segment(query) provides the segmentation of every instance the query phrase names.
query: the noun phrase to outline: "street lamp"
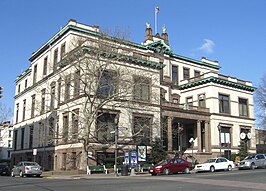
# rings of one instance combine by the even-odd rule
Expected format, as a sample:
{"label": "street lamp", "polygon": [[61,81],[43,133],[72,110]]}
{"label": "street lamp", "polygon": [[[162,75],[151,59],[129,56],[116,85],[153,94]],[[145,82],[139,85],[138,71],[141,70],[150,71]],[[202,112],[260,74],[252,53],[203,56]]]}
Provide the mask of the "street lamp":
{"label": "street lamp", "polygon": [[118,148],[117,144],[118,140],[118,129],[119,115],[117,114],[114,119],[115,126],[115,130],[110,133],[114,133],[115,135],[115,161],[114,172],[115,176],[118,176],[117,169],[117,160]]}
{"label": "street lamp", "polygon": [[218,128],[219,136],[219,146],[220,152],[220,156],[222,156],[221,151],[221,127],[219,123],[217,127]]}
{"label": "street lamp", "polygon": [[194,165],[194,160],[193,151],[195,139],[192,137],[191,137],[189,141],[191,143],[192,147],[192,165]]}

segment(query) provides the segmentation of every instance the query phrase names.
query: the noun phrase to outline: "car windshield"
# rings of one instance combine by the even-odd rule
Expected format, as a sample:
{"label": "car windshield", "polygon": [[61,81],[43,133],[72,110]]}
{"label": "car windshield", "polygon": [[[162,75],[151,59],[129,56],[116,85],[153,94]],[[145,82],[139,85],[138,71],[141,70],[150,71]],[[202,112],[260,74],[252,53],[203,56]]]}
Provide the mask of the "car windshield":
{"label": "car windshield", "polygon": [[254,159],[255,157],[255,155],[251,155],[249,156],[248,156],[244,159]]}
{"label": "car windshield", "polygon": [[39,164],[35,162],[27,162],[23,164],[26,166],[39,166]]}
{"label": "car windshield", "polygon": [[208,159],[208,160],[203,163],[213,163],[217,160],[215,159]]}

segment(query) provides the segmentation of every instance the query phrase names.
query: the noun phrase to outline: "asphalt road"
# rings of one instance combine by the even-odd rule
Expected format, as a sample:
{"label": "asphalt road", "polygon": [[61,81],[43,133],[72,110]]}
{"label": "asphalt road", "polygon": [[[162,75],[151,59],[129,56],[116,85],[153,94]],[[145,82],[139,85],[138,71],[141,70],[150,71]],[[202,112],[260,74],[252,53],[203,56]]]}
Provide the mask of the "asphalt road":
{"label": "asphalt road", "polygon": [[145,176],[123,177],[115,177],[111,176],[105,177],[93,176],[89,176],[73,178],[59,178],[61,177],[53,178],[36,178],[32,177],[24,178],[0,177],[0,190],[13,191],[86,191],[159,191],[215,191],[259,191],[266,190],[266,169],[258,169],[254,170],[246,170],[240,171],[236,170],[229,172],[202,173],[190,174],[181,174],[165,176]]}

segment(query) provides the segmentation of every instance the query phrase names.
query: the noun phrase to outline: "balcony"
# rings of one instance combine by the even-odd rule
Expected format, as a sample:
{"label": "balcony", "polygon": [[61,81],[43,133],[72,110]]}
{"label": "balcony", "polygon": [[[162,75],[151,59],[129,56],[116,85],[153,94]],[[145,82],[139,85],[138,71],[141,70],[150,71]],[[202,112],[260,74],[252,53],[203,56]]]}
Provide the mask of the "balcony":
{"label": "balcony", "polygon": [[192,106],[187,104],[181,104],[172,102],[162,101],[162,107],[166,109],[176,109],[182,111],[190,111],[199,112],[210,113],[209,108],[205,108],[196,106]]}

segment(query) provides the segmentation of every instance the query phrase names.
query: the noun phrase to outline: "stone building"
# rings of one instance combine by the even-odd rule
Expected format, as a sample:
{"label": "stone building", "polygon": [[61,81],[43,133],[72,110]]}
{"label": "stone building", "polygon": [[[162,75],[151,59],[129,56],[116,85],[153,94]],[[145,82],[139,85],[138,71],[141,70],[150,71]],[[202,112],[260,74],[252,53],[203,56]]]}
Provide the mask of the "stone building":
{"label": "stone building", "polygon": [[13,135],[13,125],[9,122],[11,121],[7,121],[0,124],[0,162],[4,161],[5,162],[10,162],[11,156],[12,147]]}
{"label": "stone building", "polygon": [[[68,24],[64,27],[35,52],[31,55],[29,68],[16,78],[16,85],[14,127],[14,149],[12,153],[12,163],[24,160],[35,160],[48,169],[61,170],[84,169],[82,157],[86,156],[88,164],[95,164],[108,163],[114,156],[114,135],[118,133],[118,158],[122,158],[124,152],[133,149],[140,143],[149,146],[155,137],[161,137],[170,157],[180,152],[189,158],[193,157],[200,161],[212,156],[225,155],[229,157],[231,153],[237,153],[241,132],[252,135],[248,141],[250,152],[255,152],[255,139],[253,97],[254,88],[250,82],[219,74],[220,67],[218,62],[209,60],[204,57],[199,61],[176,54],[171,50],[166,30],[164,27],[162,33],[153,35],[149,23],[146,28],[146,36],[144,42],[140,44],[102,34],[97,26],[89,26],[70,20]],[[33,157],[33,148],[37,149],[37,155]]]}

